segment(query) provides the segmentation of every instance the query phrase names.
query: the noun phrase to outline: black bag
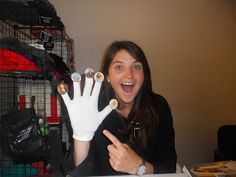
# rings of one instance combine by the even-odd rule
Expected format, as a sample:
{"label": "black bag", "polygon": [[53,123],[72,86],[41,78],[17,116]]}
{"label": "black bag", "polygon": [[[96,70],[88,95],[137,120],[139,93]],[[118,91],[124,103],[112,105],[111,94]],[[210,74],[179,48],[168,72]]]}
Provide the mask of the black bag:
{"label": "black bag", "polygon": [[31,108],[23,109],[15,111],[3,116],[4,134],[7,140],[6,144],[8,149],[9,155],[15,162],[28,163],[47,159],[49,152],[49,148],[47,144],[47,138],[41,134],[37,116],[36,115],[35,110],[32,106]]}

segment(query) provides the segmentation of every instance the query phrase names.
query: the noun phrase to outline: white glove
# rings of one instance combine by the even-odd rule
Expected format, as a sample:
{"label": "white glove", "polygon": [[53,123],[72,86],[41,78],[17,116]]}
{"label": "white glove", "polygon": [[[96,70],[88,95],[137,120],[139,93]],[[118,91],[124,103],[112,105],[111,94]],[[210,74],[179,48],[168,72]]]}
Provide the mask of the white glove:
{"label": "white glove", "polygon": [[[97,72],[93,78],[93,70],[89,68],[85,70],[85,84],[83,94],[82,96],[81,93],[80,84],[81,78],[80,74],[76,72],[71,75],[71,78],[73,82],[74,96],[72,100],[70,98],[67,92],[67,86],[63,83],[58,84],[58,91],[61,95],[67,108],[69,115],[73,132],[73,138],[77,140],[84,141],[90,141],[93,137],[96,130],[100,124],[104,119],[112,110],[117,108],[118,103],[116,99],[112,99],[109,104],[102,111],[98,112],[98,98],[103,80],[104,80],[104,76],[101,72]],[[92,91],[94,79],[95,81],[94,87]]]}

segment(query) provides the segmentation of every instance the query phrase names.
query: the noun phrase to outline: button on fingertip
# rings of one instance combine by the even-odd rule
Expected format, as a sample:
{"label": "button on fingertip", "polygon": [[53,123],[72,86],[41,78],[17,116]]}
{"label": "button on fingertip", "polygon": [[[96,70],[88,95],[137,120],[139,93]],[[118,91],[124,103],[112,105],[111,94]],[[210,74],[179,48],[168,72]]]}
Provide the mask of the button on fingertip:
{"label": "button on fingertip", "polygon": [[81,80],[81,75],[77,72],[75,72],[71,74],[71,78],[73,82],[80,82]]}
{"label": "button on fingertip", "polygon": [[65,95],[63,94],[67,93],[68,89],[68,85],[63,82],[62,82],[57,85],[57,89],[58,93],[60,93],[61,95]]}
{"label": "button on fingertip", "polygon": [[110,99],[109,105],[112,110],[115,110],[118,106],[118,101],[116,99],[112,99],[111,101]]}
{"label": "button on fingertip", "polygon": [[85,71],[85,76],[89,78],[92,78],[94,74],[94,70],[91,68],[87,68]]}
{"label": "button on fingertip", "polygon": [[97,72],[94,76],[94,79],[95,81],[100,83],[101,82],[104,80],[104,76],[101,72]]}

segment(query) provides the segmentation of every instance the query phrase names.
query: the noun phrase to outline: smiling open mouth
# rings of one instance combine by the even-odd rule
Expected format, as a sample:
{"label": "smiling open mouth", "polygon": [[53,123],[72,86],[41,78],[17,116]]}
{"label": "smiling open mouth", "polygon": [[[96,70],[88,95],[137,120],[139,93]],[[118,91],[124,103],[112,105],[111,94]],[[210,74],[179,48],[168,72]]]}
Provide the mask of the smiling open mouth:
{"label": "smiling open mouth", "polygon": [[133,83],[122,83],[121,85],[122,89],[126,92],[128,92],[132,91],[133,88],[135,84]]}

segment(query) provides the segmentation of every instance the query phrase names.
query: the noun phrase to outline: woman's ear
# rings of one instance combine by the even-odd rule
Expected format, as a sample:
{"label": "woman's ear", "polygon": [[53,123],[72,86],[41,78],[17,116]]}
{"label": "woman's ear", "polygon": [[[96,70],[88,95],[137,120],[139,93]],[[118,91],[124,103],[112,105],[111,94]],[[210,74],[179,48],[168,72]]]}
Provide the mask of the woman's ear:
{"label": "woman's ear", "polygon": [[108,75],[107,78],[107,82],[110,83],[110,80]]}

